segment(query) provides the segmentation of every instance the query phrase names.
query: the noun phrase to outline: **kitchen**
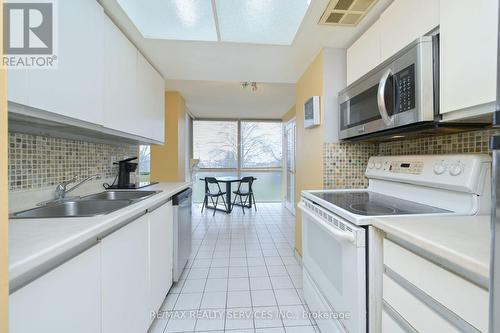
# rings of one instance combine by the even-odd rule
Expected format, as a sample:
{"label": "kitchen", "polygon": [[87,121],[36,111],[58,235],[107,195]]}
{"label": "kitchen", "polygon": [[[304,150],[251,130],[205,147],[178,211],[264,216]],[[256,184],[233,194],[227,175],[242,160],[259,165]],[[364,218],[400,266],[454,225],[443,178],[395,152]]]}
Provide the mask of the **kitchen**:
{"label": "kitchen", "polygon": [[[84,0],[64,1],[41,0],[30,3],[4,1],[4,49],[0,143],[0,332],[411,332],[500,332],[499,316],[497,199],[498,159],[498,2],[494,0],[471,2],[444,0],[308,0],[190,1]],[[41,59],[29,68],[24,60],[30,57]]]}

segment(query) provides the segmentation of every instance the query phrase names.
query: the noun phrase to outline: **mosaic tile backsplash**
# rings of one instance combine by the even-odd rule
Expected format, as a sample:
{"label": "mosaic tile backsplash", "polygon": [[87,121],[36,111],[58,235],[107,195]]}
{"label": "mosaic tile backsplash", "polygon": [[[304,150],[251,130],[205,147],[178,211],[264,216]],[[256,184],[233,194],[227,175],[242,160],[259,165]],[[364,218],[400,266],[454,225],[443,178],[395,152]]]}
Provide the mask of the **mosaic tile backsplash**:
{"label": "mosaic tile backsplash", "polygon": [[112,145],[40,136],[9,132],[9,163],[8,167],[10,191],[16,191],[38,189],[53,186],[74,176],[85,177],[98,174],[103,178],[115,177],[118,168],[112,165],[113,161],[119,160],[129,157],[138,156],[138,147],[134,145]]}
{"label": "mosaic tile backsplash", "polygon": [[368,143],[364,144],[356,143],[324,144],[323,161],[323,185],[325,189],[354,188],[365,188],[368,184],[368,180],[364,174],[369,157],[375,155],[390,155],[443,154],[478,153],[489,153],[489,141],[491,136],[500,134],[500,129],[485,130],[466,132],[448,135],[428,137],[413,139],[372,144]]}
{"label": "mosaic tile backsplash", "polygon": [[420,138],[411,140],[406,140],[382,143],[379,144],[379,155],[400,155],[423,154],[446,154],[469,153],[489,153],[489,141],[491,136],[500,134],[500,129],[491,129],[487,130],[466,132],[441,136]]}
{"label": "mosaic tile backsplash", "polygon": [[369,157],[378,154],[378,147],[376,144],[354,143],[356,144],[342,143],[335,144],[325,143],[323,149],[323,188],[328,189],[353,188],[365,188],[368,184],[368,179],[364,177],[364,173]]}

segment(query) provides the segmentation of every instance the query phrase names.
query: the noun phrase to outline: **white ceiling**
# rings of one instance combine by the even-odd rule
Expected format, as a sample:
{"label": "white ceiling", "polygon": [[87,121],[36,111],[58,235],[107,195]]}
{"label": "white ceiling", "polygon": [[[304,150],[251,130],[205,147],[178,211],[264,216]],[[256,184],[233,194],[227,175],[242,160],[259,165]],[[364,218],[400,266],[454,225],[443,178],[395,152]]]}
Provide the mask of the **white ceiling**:
{"label": "white ceiling", "polygon": [[280,83],[270,84],[258,83],[258,90],[253,93],[250,86],[242,90],[240,82],[202,81],[168,80],[166,86],[167,90],[175,91],[179,91],[186,100],[186,104],[191,114],[198,118],[232,118],[255,119],[280,119],[284,113],[290,109],[295,103],[295,84]]}
{"label": "white ceiling", "polygon": [[[216,113],[224,117],[239,118],[245,117],[241,110],[250,110],[243,105],[248,102],[243,95],[238,94],[242,100],[236,102],[240,107],[235,109],[231,103],[226,103],[225,109],[218,107],[213,100],[203,98],[203,91],[213,89],[214,81],[220,81],[219,96],[231,97],[233,87],[240,89],[238,82],[245,81],[266,82],[272,91],[273,84],[278,84],[275,88],[279,91],[283,83],[294,84],[314,58],[323,47],[346,48],[374,22],[383,10],[390,4],[393,0],[379,0],[357,27],[341,27],[321,26],[317,24],[329,0],[313,0],[292,44],[288,46],[251,44],[223,42],[176,41],[144,38],[118,4],[116,0],[100,0],[108,13],[143,53],[163,75],[167,82],[167,88],[177,89],[184,95],[192,113],[196,116],[203,114],[210,117],[216,117]],[[288,96],[286,101],[274,101],[274,106],[282,103],[284,108],[277,113],[283,114],[289,109],[284,106],[293,104],[295,96]],[[197,81],[182,83],[178,80]]]}

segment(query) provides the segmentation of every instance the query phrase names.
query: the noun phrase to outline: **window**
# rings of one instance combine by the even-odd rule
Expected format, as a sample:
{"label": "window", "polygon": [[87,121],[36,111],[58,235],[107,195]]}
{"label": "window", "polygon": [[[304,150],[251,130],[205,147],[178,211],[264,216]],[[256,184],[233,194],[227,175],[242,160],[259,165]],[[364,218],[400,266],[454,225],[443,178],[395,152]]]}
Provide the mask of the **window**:
{"label": "window", "polygon": [[150,146],[148,145],[141,145],[139,148],[139,181],[141,182],[145,182],[149,181],[150,177]]}
{"label": "window", "polygon": [[235,121],[193,121],[193,157],[200,159],[199,168],[237,168],[238,164],[238,123]]}
{"label": "window", "polygon": [[282,123],[278,121],[229,121],[193,120],[193,158],[200,160],[199,166],[201,170],[197,173],[194,188],[194,201],[199,202],[203,201],[204,183],[198,179],[210,176],[214,177],[221,176],[255,176],[257,180],[254,184],[254,190],[257,201],[282,201],[281,185],[282,179]]}
{"label": "window", "polygon": [[242,147],[241,152],[241,168],[280,168],[282,164],[282,124],[277,122],[271,122],[241,121],[241,143]]}

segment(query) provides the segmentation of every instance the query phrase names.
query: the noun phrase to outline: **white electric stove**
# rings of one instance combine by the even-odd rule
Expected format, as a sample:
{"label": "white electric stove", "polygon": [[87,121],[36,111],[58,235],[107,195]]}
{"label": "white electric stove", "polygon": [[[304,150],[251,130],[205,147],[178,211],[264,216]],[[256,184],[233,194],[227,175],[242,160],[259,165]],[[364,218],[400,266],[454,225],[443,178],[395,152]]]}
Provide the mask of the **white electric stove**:
{"label": "white electric stove", "polygon": [[367,259],[370,251],[372,230],[370,226],[372,219],[387,216],[483,215],[490,214],[491,200],[491,157],[487,155],[470,154],[462,155],[378,156],[370,158],[365,174],[369,180],[369,188],[361,190],[335,190],[303,191],[299,207],[302,211],[302,227],[304,278],[304,295],[309,308],[315,313],[330,314],[331,318],[316,320],[322,332],[357,333],[368,332],[371,324],[369,297],[367,290],[370,277],[370,264]]}

